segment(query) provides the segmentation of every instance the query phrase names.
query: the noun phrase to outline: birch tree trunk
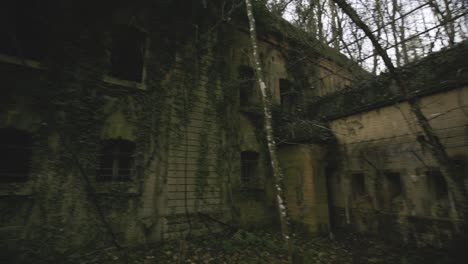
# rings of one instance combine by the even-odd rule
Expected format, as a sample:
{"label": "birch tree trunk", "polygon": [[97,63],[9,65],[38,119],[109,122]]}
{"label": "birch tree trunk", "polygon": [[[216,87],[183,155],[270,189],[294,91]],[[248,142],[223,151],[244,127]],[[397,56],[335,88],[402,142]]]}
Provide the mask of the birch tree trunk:
{"label": "birch tree trunk", "polygon": [[283,175],[281,170],[279,164],[276,152],[276,144],[273,135],[271,112],[270,107],[271,103],[267,93],[267,88],[263,78],[263,73],[259,58],[257,42],[256,29],[251,0],[245,0],[245,1],[249,23],[254,67],[258,83],[261,91],[265,134],[266,132],[267,143],[273,175],[275,182],[275,186],[274,191],[275,191],[281,229],[283,237],[288,249],[289,262],[292,263],[292,242],[289,234],[289,230],[286,206],[286,203],[284,198],[283,183]]}
{"label": "birch tree trunk", "polygon": [[410,107],[410,110],[416,118],[425,138],[424,142],[430,152],[439,165],[441,173],[443,174],[453,198],[457,209],[454,213],[456,217],[467,217],[467,195],[464,186],[463,175],[459,175],[455,169],[449,156],[439,139],[435,134],[433,129],[425,115],[423,113],[419,105],[417,98],[410,97],[406,84],[397,71],[387,53],[382,47],[369,28],[360,18],[354,9],[344,0],[333,0],[348,16],[357,26],[363,30],[366,35],[370,40],[378,53],[382,58],[391,76],[396,82],[400,92],[408,103]]}
{"label": "birch tree trunk", "polygon": [[[384,18],[382,15],[381,9],[381,5],[380,0],[376,0],[375,2],[373,16],[374,21],[377,27],[377,38],[380,39],[381,37],[381,33],[383,29],[384,21],[383,23]],[[373,57],[373,69],[372,71],[374,75],[377,75],[378,63],[378,56],[376,53]]]}

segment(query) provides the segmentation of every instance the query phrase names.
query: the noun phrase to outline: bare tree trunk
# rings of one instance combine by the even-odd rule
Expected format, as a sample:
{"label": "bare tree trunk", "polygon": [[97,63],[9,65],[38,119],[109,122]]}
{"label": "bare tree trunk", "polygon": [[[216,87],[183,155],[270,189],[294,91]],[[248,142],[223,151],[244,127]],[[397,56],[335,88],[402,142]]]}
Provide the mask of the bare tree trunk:
{"label": "bare tree trunk", "polygon": [[332,39],[333,47],[338,50],[339,50],[339,29],[337,23],[338,23],[337,19],[337,11],[334,2],[331,0],[329,0],[330,17],[331,23]]}
{"label": "bare tree trunk", "polygon": [[400,50],[397,44],[398,42],[398,28],[397,28],[395,20],[396,20],[397,8],[398,5],[397,0],[392,0],[392,3],[391,24],[394,42],[395,44],[395,52],[397,68],[401,66],[401,57]]}
{"label": "bare tree trunk", "polygon": [[276,195],[277,204],[282,234],[288,249],[289,262],[292,263],[292,242],[290,237],[287,217],[286,202],[284,198],[283,183],[283,175],[278,160],[276,152],[276,144],[273,135],[271,112],[270,107],[271,103],[267,93],[267,88],[263,78],[263,73],[259,58],[256,33],[255,18],[254,18],[251,0],[245,0],[250,30],[254,68],[259,85],[262,97],[264,124],[264,128],[266,133],[267,143],[270,159],[272,169],[275,182],[275,186],[274,190]]}
{"label": "bare tree trunk", "polygon": [[[381,2],[380,0],[376,0],[375,3],[374,9],[373,16],[374,21],[377,27],[377,38],[380,39],[381,37],[381,33],[383,28],[383,21],[384,17],[382,16],[381,9]],[[373,71],[372,69],[373,74],[377,74],[378,64],[378,56],[379,55],[375,54],[373,60]]]}
{"label": "bare tree trunk", "polygon": [[320,4],[320,0],[314,0],[315,5],[317,12],[317,16],[316,14],[317,19],[318,37],[319,40],[323,42],[324,41],[323,24],[322,19],[323,15],[323,11],[322,11],[324,7]]}
{"label": "bare tree trunk", "polygon": [[446,33],[449,41],[449,46],[451,46],[455,45],[455,34],[454,23],[452,20],[451,12],[449,3],[445,0],[444,1],[446,8],[445,12],[441,10],[439,4],[434,0],[428,0],[428,2],[432,9],[435,15],[438,19],[440,24],[443,24]]}
{"label": "bare tree trunk", "polygon": [[314,39],[317,39],[317,19],[315,9],[315,5],[312,1],[309,5],[308,12],[307,11],[308,16],[307,21],[307,26],[308,32],[311,32]]}
{"label": "bare tree trunk", "polygon": [[[406,35],[405,20],[404,14],[402,11],[402,3],[397,1],[399,0],[395,0],[396,6],[396,10],[399,15],[400,19],[399,28],[399,33],[401,45],[401,51],[404,65],[405,64],[409,63],[408,48],[405,39],[406,39]],[[395,24],[395,21],[391,22]]]}
{"label": "bare tree trunk", "polygon": [[386,52],[379,43],[368,27],[360,18],[352,7],[344,0],[333,0],[351,19],[356,25],[364,31],[366,35],[371,41],[379,55],[381,56],[392,77],[396,82],[402,94],[408,103],[411,111],[417,119],[419,125],[425,136],[425,144],[427,145],[428,149],[440,166],[440,170],[443,175],[452,194],[459,214],[463,217],[467,216],[466,191],[464,187],[463,175],[459,175],[452,163],[444,147],[436,135],[428,120],[423,113],[418,103],[417,99],[410,97],[406,84],[397,71]]}

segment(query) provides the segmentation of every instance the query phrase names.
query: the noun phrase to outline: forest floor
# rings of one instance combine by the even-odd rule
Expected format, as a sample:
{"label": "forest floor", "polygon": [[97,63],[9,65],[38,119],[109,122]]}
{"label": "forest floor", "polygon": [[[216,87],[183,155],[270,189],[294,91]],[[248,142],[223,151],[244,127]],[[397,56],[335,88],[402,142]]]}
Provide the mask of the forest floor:
{"label": "forest floor", "polygon": [[[87,256],[86,259],[81,259],[80,263],[121,263],[162,264],[166,263],[177,264],[187,263],[242,264],[256,264],[267,263],[272,264],[287,263],[287,251],[280,237],[271,233],[238,231],[230,234],[220,234],[175,241],[158,245],[151,248],[130,250],[128,254],[109,251]],[[364,264],[368,263],[387,264],[450,264],[467,263],[462,261],[452,252],[439,250],[432,248],[414,248],[402,245],[391,245],[375,239],[354,234],[348,234],[332,240],[325,237],[318,237],[311,239],[294,239],[295,248],[294,263],[299,264],[313,264],[317,263],[330,264]]]}

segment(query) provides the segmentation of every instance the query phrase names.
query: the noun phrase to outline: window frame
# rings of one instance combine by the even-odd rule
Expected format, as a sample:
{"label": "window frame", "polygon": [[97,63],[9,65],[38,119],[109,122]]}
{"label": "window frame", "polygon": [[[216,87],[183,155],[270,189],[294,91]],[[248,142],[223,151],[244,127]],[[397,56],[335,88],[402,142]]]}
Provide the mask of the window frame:
{"label": "window frame", "polygon": [[[147,31],[143,28],[133,24],[127,26],[133,27],[144,35],[142,41],[143,45],[142,64],[141,81],[137,81],[122,79],[116,76],[113,76],[111,72],[112,65],[111,61],[112,55],[112,48],[110,49],[108,58],[109,62],[109,68],[106,73],[102,76],[102,81],[109,84],[114,85],[143,90],[147,90],[147,66],[148,60],[150,53],[151,40]],[[112,34],[114,29],[110,29],[106,34],[108,39],[112,43],[113,39]],[[124,24],[117,24],[116,26],[121,26]]]}
{"label": "window frame", "polygon": [[[239,86],[239,103],[240,107],[246,107],[252,105],[256,100],[256,95],[257,97],[255,86],[256,88],[255,77],[255,72],[253,68],[247,65],[240,65],[237,69],[238,74]],[[243,93],[245,97],[243,101]]]}
{"label": "window frame", "polygon": [[[260,154],[259,152],[247,150],[248,151],[240,151],[240,184],[243,189],[256,189],[256,186],[251,186],[255,185],[258,178],[259,164],[260,158]],[[248,157],[244,157],[245,154],[250,155],[255,155],[255,158]],[[248,171],[248,173],[244,172]]]}
{"label": "window frame", "polygon": [[[369,193],[367,189],[366,178],[366,173],[363,171],[349,171],[348,173],[350,181],[349,180],[350,185],[351,193],[353,199],[356,200],[365,197],[369,195]],[[360,186],[361,191],[358,193],[355,188],[356,185],[354,180],[356,177],[356,175],[362,175],[362,189]]]}
{"label": "window frame", "polygon": [[[95,180],[99,183],[124,183],[133,182],[135,177],[135,161],[136,145],[133,141],[122,139],[107,139],[102,141],[100,145],[100,149],[97,162],[96,175]],[[123,158],[128,159],[129,165],[130,166],[122,168],[121,163]],[[111,162],[110,167],[103,167],[103,164],[106,163],[106,159]],[[103,170],[109,170],[110,168],[111,174],[103,174]],[[121,152],[121,150],[127,148],[127,147],[131,148],[131,151],[125,151]],[[121,174],[121,170],[128,170],[128,174]],[[122,153],[130,154],[128,155],[122,155]],[[128,146],[124,146],[125,143]],[[112,150],[109,152],[108,150]]]}
{"label": "window frame", "polygon": [[385,187],[388,191],[389,187],[389,183],[394,183],[388,178],[392,178],[388,175],[398,174],[398,178],[399,184],[398,183],[399,188],[399,192],[396,196],[395,194],[391,195],[390,199],[392,200],[399,196],[404,195],[405,193],[405,188],[404,181],[402,180],[404,172],[397,170],[385,170],[383,171],[383,175],[385,182]]}
{"label": "window frame", "polygon": [[[428,167],[430,168],[425,168],[423,172],[426,177],[426,184],[428,193],[430,196],[432,201],[436,202],[439,201],[449,198],[450,192],[448,184],[439,168],[437,167]],[[441,189],[440,190],[437,186],[442,182],[443,182],[443,188]]]}
{"label": "window frame", "polygon": [[284,112],[291,112],[295,104],[295,92],[293,88],[293,82],[286,78],[280,78],[278,79],[279,93],[279,101],[281,108]]}
{"label": "window frame", "polygon": [[[32,32],[24,32],[19,28],[26,26],[18,24],[17,19],[29,18],[29,20],[23,21],[21,22],[29,24],[28,29],[29,31],[32,24],[46,28],[47,24],[43,21],[44,17],[36,16],[32,16],[24,11],[24,6],[17,2],[18,6],[10,6],[9,13],[13,15],[15,20],[10,26],[9,30],[14,35],[14,45],[17,46],[21,50],[29,50],[27,45],[24,44],[31,41],[22,39],[24,34],[28,35]],[[37,38],[32,45],[39,48],[39,50],[33,51],[33,53],[40,52],[31,56],[28,52],[21,54],[16,53],[12,54],[4,51],[0,51],[0,62],[18,65],[42,70],[47,69],[39,62],[44,59],[45,52],[47,52],[44,39],[40,39],[38,43]],[[40,5],[42,1],[36,1],[31,3],[26,3],[29,5]],[[43,37],[48,33],[43,31],[39,34]]]}
{"label": "window frame", "polygon": [[[18,129],[14,127],[0,127],[0,134],[2,138],[6,139],[8,134],[14,135],[16,136],[20,135],[20,137],[14,139],[8,137],[10,139],[4,141],[12,144],[10,145],[8,144],[2,145],[0,141],[0,151],[9,157],[17,155],[23,155],[22,166],[18,166],[10,168],[0,166],[0,184],[22,184],[26,183],[30,181],[32,168],[33,154],[33,145],[34,143],[32,135],[29,131]],[[13,175],[11,179],[4,180],[3,177],[8,174]],[[14,154],[7,151],[13,149],[17,150],[20,149],[20,151]],[[9,173],[6,171],[11,169],[15,171]],[[24,169],[24,171],[17,172],[18,169]]]}

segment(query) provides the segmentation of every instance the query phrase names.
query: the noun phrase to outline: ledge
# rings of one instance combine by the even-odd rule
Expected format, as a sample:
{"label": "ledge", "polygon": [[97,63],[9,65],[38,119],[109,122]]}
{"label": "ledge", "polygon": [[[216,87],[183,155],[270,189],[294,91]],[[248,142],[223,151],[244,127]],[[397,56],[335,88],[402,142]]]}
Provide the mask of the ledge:
{"label": "ledge", "polygon": [[131,196],[139,194],[136,183],[132,182],[95,182],[97,183],[94,183],[95,194],[110,195],[117,194],[122,195],[122,194]]}
{"label": "ledge", "polygon": [[27,67],[40,70],[46,70],[47,68],[42,65],[41,64],[40,62],[35,60],[25,59],[13,56],[2,54],[0,54],[0,62],[18,65],[21,66]]}
{"label": "ledge", "polygon": [[[36,60],[25,59],[18,57],[2,54],[0,54],[0,63],[11,64],[21,66],[38,70],[46,71],[50,70],[40,62]],[[105,83],[122,87],[129,88],[133,89],[146,90],[146,84],[142,82],[137,82],[126,80],[122,80],[108,75],[104,75],[101,80]]]}
{"label": "ledge", "polygon": [[106,75],[102,77],[103,82],[114,85],[130,88],[133,88],[142,90],[146,90],[146,86],[144,83],[118,79],[108,75]]}
{"label": "ledge", "polygon": [[31,180],[26,182],[5,183],[0,183],[0,198],[4,196],[31,196],[33,192],[32,184]]}

